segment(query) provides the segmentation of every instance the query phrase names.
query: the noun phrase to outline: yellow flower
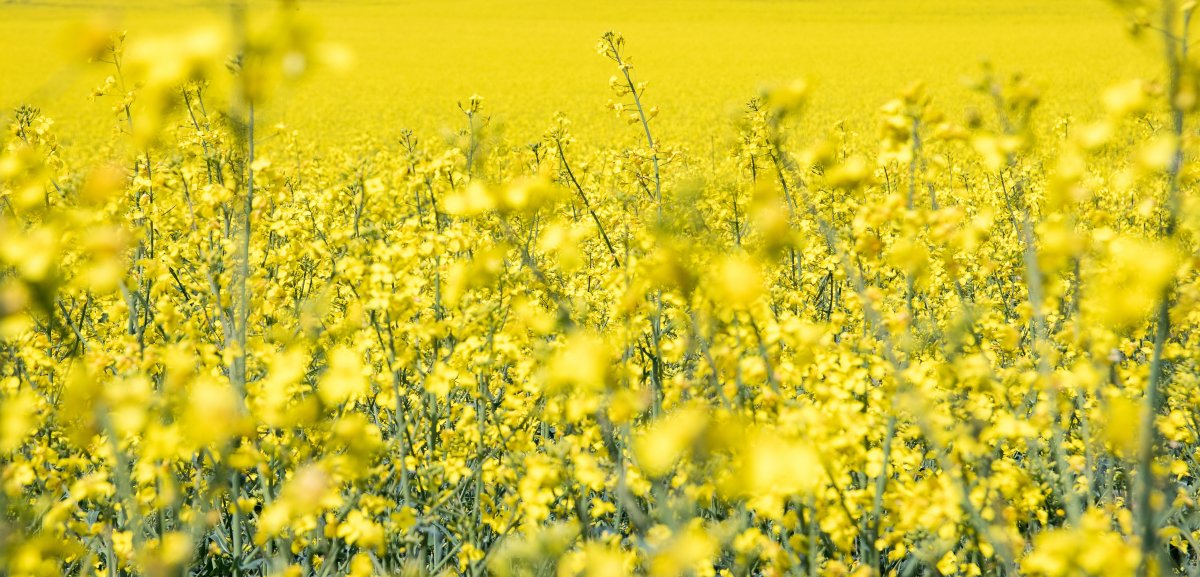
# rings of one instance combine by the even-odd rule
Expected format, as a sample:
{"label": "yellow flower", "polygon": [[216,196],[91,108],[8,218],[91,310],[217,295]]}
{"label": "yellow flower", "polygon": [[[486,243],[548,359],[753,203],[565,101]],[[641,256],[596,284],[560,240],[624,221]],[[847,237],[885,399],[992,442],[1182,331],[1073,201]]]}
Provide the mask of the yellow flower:
{"label": "yellow flower", "polygon": [[365,548],[374,549],[378,552],[382,552],[384,544],[384,533],[383,528],[368,517],[361,510],[355,509],[350,512],[344,521],[337,525],[337,537],[345,540],[347,544]]}
{"label": "yellow flower", "polygon": [[364,373],[364,367],[359,354],[347,347],[340,346],[335,348],[328,353],[329,364],[317,387],[317,391],[322,401],[328,405],[334,406],[363,397],[369,392],[369,385]]}

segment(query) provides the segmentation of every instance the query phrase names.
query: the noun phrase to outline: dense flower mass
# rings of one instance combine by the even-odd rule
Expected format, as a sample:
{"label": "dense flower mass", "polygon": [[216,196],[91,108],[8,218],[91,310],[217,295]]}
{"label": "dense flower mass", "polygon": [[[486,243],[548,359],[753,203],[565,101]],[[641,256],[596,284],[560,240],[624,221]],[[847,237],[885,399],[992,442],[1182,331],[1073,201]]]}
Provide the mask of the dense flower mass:
{"label": "dense flower mass", "polygon": [[629,56],[638,39],[606,32],[596,50],[612,66],[610,110],[629,124],[638,146],[577,141],[568,117],[555,115],[544,133],[522,147],[493,130],[487,100],[474,94],[460,102],[461,127],[446,144],[406,130],[396,142],[329,148],[255,119],[282,85],[345,59],[288,6],[271,15],[236,10],[229,30],[204,28],[153,42],[97,26],[81,36],[80,53],[106,71],[93,97],[112,104],[116,134],[108,148],[84,152],[59,143],[53,121],[32,105],[14,111],[0,158],[0,573],[15,576],[400,575],[712,576],[717,575],[1193,575],[1200,572],[1200,441],[1200,215],[1195,112],[1200,68],[1187,31],[1196,4],[1120,2],[1142,41],[1162,47],[1163,67],[1097,95],[1105,112],[1087,121],[1045,126],[1037,81],[984,66],[972,79],[972,113],[958,119],[916,82],[877,110],[877,138],[856,143],[842,127],[806,124],[809,84],[785,83],[749,99],[740,114],[734,149],[698,155],[659,136],[655,95]]}

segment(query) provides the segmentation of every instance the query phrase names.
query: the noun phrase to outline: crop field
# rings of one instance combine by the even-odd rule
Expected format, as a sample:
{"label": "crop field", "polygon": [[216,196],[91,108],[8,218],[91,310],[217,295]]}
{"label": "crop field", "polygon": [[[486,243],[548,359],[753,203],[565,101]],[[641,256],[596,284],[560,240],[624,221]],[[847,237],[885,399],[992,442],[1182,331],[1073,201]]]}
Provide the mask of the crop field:
{"label": "crop field", "polygon": [[1190,29],[1198,4],[1180,0],[958,0],[370,1],[0,0],[0,569],[12,577],[655,576],[1200,576],[1200,60]]}

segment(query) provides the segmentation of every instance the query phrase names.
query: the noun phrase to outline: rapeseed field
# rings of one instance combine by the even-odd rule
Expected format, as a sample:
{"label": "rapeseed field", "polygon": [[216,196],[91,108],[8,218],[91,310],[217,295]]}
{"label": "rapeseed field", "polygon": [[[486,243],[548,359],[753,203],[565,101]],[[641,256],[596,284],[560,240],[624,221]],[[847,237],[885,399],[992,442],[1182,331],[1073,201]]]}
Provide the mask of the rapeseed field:
{"label": "rapeseed field", "polygon": [[1026,575],[1051,576],[1200,575],[1200,220],[1197,124],[1200,84],[1190,1],[711,0],[648,2],[452,1],[28,2],[0,4],[0,338],[0,574],[14,576],[807,576]]}

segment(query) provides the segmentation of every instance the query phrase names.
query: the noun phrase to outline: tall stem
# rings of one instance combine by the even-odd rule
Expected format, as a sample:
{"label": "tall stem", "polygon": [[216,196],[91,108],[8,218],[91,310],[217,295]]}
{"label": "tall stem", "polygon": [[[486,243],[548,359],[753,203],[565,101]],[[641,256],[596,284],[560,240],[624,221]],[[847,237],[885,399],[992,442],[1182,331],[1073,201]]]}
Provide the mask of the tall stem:
{"label": "tall stem", "polygon": [[[1141,533],[1142,557],[1138,574],[1144,576],[1150,573],[1149,557],[1158,551],[1156,513],[1153,498],[1155,483],[1153,467],[1160,435],[1155,422],[1163,404],[1162,385],[1165,375],[1163,351],[1170,332],[1170,297],[1175,284],[1173,280],[1163,288],[1156,311],[1154,344],[1145,397],[1140,436],[1140,447],[1137,479],[1139,483],[1136,504]],[[1184,24],[1177,37],[1175,33],[1175,3],[1171,0],[1164,0],[1162,7],[1162,35],[1169,83],[1167,95],[1171,116],[1175,150],[1167,169],[1166,218],[1161,234],[1163,239],[1169,240],[1175,238],[1179,205],[1179,176],[1182,166],[1182,140],[1184,128],[1184,112],[1177,101],[1181,80],[1181,51],[1187,48],[1187,27],[1190,11],[1185,15]]]}
{"label": "tall stem", "polygon": [[639,92],[629,71],[631,67],[623,59],[614,40],[610,37],[608,42],[611,49],[613,58],[620,69],[633,98],[651,155],[654,170],[655,186],[655,199],[657,206],[659,222],[662,218],[662,195],[659,157],[653,136],[649,127],[649,119],[641,102]]}
{"label": "tall stem", "polygon": [[250,271],[250,247],[254,190],[254,170],[255,144],[254,140],[255,110],[254,104],[250,103],[248,113],[247,136],[248,148],[247,161],[247,191],[245,199],[236,289],[238,301],[237,317],[235,323],[236,340],[238,348],[231,377],[232,382],[238,394],[243,398],[246,392],[246,356],[249,309],[249,293],[248,282]]}

